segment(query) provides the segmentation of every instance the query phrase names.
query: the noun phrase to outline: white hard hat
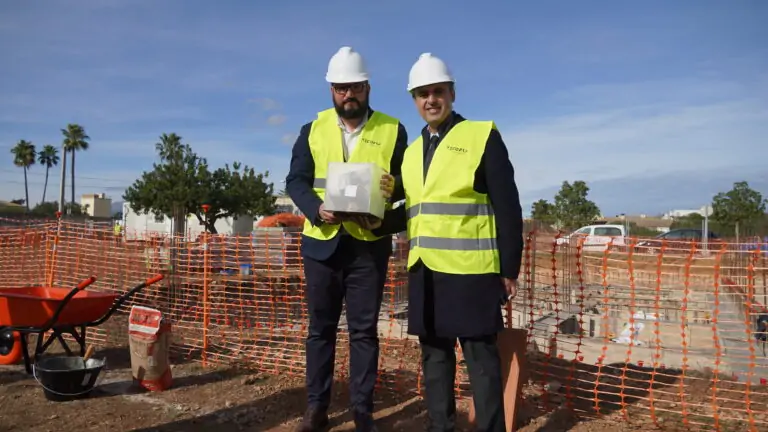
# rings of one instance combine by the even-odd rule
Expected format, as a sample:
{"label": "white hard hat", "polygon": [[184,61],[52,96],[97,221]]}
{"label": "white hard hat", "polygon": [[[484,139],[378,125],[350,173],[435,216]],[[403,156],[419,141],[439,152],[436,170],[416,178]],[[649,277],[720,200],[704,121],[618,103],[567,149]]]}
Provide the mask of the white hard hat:
{"label": "white hard hat", "polygon": [[339,49],[335,55],[330,59],[326,76],[326,81],[330,83],[353,83],[367,81],[369,76],[365,61],[362,56],[350,47],[345,46]]}
{"label": "white hard hat", "polygon": [[445,82],[450,82],[454,83],[455,81],[450,71],[445,63],[439,58],[429,53],[423,53],[410,69],[408,87],[409,92],[416,88],[428,85]]}

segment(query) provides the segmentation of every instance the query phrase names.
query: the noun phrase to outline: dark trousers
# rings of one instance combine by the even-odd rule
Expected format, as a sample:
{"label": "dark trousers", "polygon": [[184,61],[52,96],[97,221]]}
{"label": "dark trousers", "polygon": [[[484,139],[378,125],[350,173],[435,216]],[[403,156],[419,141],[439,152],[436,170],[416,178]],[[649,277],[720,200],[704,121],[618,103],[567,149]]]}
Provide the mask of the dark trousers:
{"label": "dark trousers", "polygon": [[[505,421],[501,369],[499,354],[496,342],[496,335],[476,338],[459,338],[468,369],[476,415],[476,430],[487,432],[506,432]],[[455,339],[428,336],[420,338],[422,353],[422,363],[426,392],[426,401],[430,424],[430,431],[436,432],[455,431],[456,407],[454,392],[454,384],[456,372]]]}
{"label": "dark trousers", "polygon": [[373,395],[378,369],[379,344],[378,335],[378,319],[391,249],[390,241],[384,249],[376,244],[359,241],[345,234],[341,239],[337,251],[327,261],[319,261],[304,257],[309,321],[309,332],[306,344],[306,378],[309,406],[325,410],[329,407],[335,359],[336,335],[344,300],[346,302],[346,315],[350,341],[350,392],[351,404],[355,412],[368,414],[373,412]]}

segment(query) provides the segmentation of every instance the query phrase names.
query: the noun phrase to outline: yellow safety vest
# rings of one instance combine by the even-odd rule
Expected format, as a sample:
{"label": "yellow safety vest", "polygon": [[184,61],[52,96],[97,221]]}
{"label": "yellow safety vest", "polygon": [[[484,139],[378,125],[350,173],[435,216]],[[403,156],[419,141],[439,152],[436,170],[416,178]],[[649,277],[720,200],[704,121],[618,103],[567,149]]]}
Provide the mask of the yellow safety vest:
{"label": "yellow safety vest", "polygon": [[475,173],[482,159],[489,134],[497,126],[491,121],[473,121],[465,120],[454,126],[443,139],[435,151],[425,180],[423,174],[424,143],[421,136],[406,150],[402,167],[403,181],[406,197],[406,211],[408,216],[407,231],[409,242],[408,269],[420,259],[432,270],[453,274],[480,274],[501,272],[496,238],[497,234],[495,217],[488,195],[477,193],[474,189]]}
{"label": "yellow safety vest", "polygon": [[[344,162],[344,157],[342,143],[342,132],[338,126],[337,115],[334,109],[329,109],[318,113],[317,119],[313,121],[309,135],[309,144],[315,167],[313,189],[320,199],[324,199],[326,171],[329,162]],[[394,150],[398,132],[399,120],[385,114],[375,111],[363,128],[357,144],[348,159],[348,163],[374,163],[389,172],[391,158]],[[304,223],[303,234],[309,237],[321,240],[329,240],[337,234],[341,225],[324,223],[315,227],[307,218]],[[343,222],[346,231],[359,240],[372,241],[382,238],[374,235],[370,230],[364,229],[354,222]],[[388,203],[387,208],[392,206]]]}

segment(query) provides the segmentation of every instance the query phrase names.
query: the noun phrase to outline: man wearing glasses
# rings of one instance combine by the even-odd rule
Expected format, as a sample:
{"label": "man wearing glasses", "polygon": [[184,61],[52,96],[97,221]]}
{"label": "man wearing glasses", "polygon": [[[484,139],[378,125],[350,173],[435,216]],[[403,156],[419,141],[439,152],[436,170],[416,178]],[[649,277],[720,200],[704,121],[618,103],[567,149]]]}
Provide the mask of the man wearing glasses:
{"label": "man wearing glasses", "polygon": [[404,198],[404,192],[393,192],[400,177],[400,168],[407,145],[407,132],[397,119],[371,109],[369,105],[370,85],[366,65],[361,55],[349,47],[342,47],[330,60],[326,76],[334,107],[320,112],[315,120],[304,125],[293,147],[289,174],[286,179],[286,191],[306,217],[302,237],[301,253],[303,257],[309,318],[309,327],[306,345],[306,382],[308,394],[308,408],[297,430],[307,432],[326,429],[329,422],[327,412],[329,406],[335,359],[336,334],[344,300],[350,341],[350,396],[357,431],[375,431],[372,416],[374,386],[377,378],[379,349],[378,332],[378,319],[391,251],[391,236],[376,236],[370,230],[377,221],[368,218],[336,214],[325,209],[323,201],[328,162],[375,163],[389,173],[381,179],[381,188],[394,202]]}

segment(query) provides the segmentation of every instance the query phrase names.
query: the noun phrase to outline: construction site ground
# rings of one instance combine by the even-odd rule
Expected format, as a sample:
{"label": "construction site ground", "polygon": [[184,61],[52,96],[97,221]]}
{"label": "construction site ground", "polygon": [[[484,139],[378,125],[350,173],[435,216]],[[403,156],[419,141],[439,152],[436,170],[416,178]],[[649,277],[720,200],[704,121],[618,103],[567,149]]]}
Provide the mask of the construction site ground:
{"label": "construction site ground", "polygon": [[[124,337],[112,337],[126,330],[126,318],[112,317],[104,326],[109,338],[97,351],[95,358],[107,357],[107,369],[90,398],[69,402],[50,402],[45,399],[40,385],[19,366],[0,366],[0,431],[110,431],[289,431],[295,428],[305,408],[304,378],[297,367],[291,375],[259,372],[246,366],[236,367],[220,363],[205,368],[196,360],[175,359],[173,366],[174,386],[165,392],[139,392],[132,384],[129,353]],[[744,410],[752,410],[758,428],[768,423],[768,396],[763,387],[747,388],[724,377],[696,376],[689,369],[683,381],[672,375],[669,382],[660,382],[659,376],[624,365],[597,370],[585,347],[583,361],[573,362],[567,359],[538,359],[534,366],[544,378],[524,387],[524,399],[519,409],[518,431],[563,431],[624,432],[665,430],[670,431],[697,430],[696,425],[684,423],[694,418],[710,431],[716,421],[721,431],[751,430],[742,422],[738,425],[721,420],[725,414],[745,420]],[[545,249],[529,259],[537,284],[573,279],[580,285],[591,283],[628,285],[628,264],[616,253],[608,263],[601,254],[585,254],[582,268],[562,254],[547,253]],[[681,256],[663,260],[663,266],[655,256],[632,256],[632,266],[638,286],[649,286],[655,296],[657,272],[669,286],[714,289],[713,276],[728,273],[717,266],[715,257],[693,259]],[[376,416],[380,431],[423,431],[427,421],[424,402],[416,393],[381,390],[376,393]],[[354,431],[352,416],[347,410],[348,398],[346,383],[335,384],[331,414],[334,431]],[[603,394],[598,404],[604,416],[599,419],[577,419],[572,412],[591,409],[598,403],[592,394],[599,389]],[[414,366],[419,358],[418,345],[412,344],[390,354]],[[471,431],[467,423],[468,402],[459,402],[458,431]],[[550,391],[545,403],[548,413],[542,413],[542,384],[554,379],[560,387]],[[144,274],[128,265],[145,264],[140,256],[119,267],[127,274]],[[765,278],[762,272],[750,280],[757,293],[765,293]],[[535,298],[549,301],[554,296],[542,288]],[[655,421],[649,417],[648,401],[652,397],[655,402]],[[720,412],[721,421],[712,413],[714,404]],[[224,323],[210,326],[215,330],[225,328]],[[213,302],[214,307],[229,304],[223,301]],[[79,260],[77,266],[94,266]],[[669,352],[680,350],[672,345]]]}
{"label": "construction site ground", "polygon": [[[25,432],[56,432],[65,430],[119,432],[138,431],[192,432],[197,431],[291,431],[296,427],[305,409],[305,393],[302,373],[267,374],[248,367],[219,364],[205,367],[198,361],[174,358],[172,369],[174,379],[172,388],[162,392],[142,392],[133,384],[129,352],[125,336],[125,317],[115,317],[102,326],[111,337],[94,353],[94,358],[107,358],[107,368],[89,398],[66,402],[46,401],[41,387],[32,376],[26,374],[22,365],[0,366],[0,431]],[[629,397],[624,411],[615,404],[600,419],[576,418],[566,406],[565,387],[551,390],[546,403],[548,414],[541,410],[543,389],[540,382],[529,382],[523,388],[524,398],[518,412],[518,431],[529,432],[539,431],[624,432],[666,430],[671,431],[693,430],[681,422],[679,403],[658,403],[667,410],[658,412],[656,425],[647,415],[648,411],[633,402],[637,398]],[[375,416],[380,431],[424,431],[427,421],[424,401],[414,392],[396,392],[382,389],[376,392]],[[331,410],[332,431],[354,431],[354,424],[348,406],[348,395],[346,382],[336,382]],[[710,396],[707,381],[693,383],[697,388],[687,389],[689,404],[706,404]],[[458,402],[458,431],[471,431],[468,422],[468,400],[464,399]],[[419,362],[418,346],[414,344],[397,353],[410,364]],[[618,379],[605,375],[606,389],[614,388]],[[551,376],[560,383],[568,383],[568,376]],[[62,352],[55,344],[48,353],[56,354]],[[723,388],[721,396],[736,397]],[[747,430],[743,424],[733,431]],[[580,404],[588,399],[572,399]],[[761,412],[759,421],[767,420]],[[637,378],[647,381],[647,375]],[[556,370],[567,374],[567,369]]]}
{"label": "construction site ground", "polygon": [[[109,368],[99,385],[88,399],[65,402],[50,402],[45,399],[41,388],[31,376],[25,374],[21,366],[3,367],[0,373],[0,430],[18,432],[55,432],[64,430],[121,432],[134,431],[268,431],[273,432],[294,430],[305,407],[305,394],[301,377],[278,376],[262,374],[246,369],[204,368],[198,363],[177,364],[173,366],[174,388],[163,392],[140,392],[133,387],[128,359],[124,351],[112,348],[96,353],[97,357],[107,354]],[[380,431],[424,431],[426,416],[423,400],[416,395],[400,395],[390,392],[377,392],[376,415]],[[536,417],[524,405],[521,410],[521,431],[643,431],[656,430],[649,424],[626,424],[617,415],[597,420],[579,422],[571,416],[558,413]],[[348,396],[345,383],[335,383],[331,431],[353,431],[355,426],[347,409]],[[471,430],[467,424],[467,402],[459,403],[459,431]]]}
{"label": "construction site ground", "polygon": [[[196,431],[262,431],[267,432],[290,431],[295,428],[305,408],[305,393],[302,375],[265,374],[246,367],[216,366],[203,367],[199,361],[175,361],[172,367],[174,382],[172,389],[161,392],[149,392],[138,390],[132,381],[129,350],[126,343],[108,342],[94,353],[94,358],[106,358],[107,366],[90,397],[76,401],[52,402],[45,399],[42,388],[31,375],[26,374],[22,365],[0,367],[0,431],[25,432],[56,432],[65,430],[118,432],[137,431],[191,432]],[[600,419],[578,420],[564,409],[545,415],[525,401],[519,411],[519,431],[603,431],[620,432],[657,430],[650,420],[638,422],[636,415],[630,416],[634,423],[626,423],[618,411]],[[424,401],[412,392],[404,393],[382,390],[376,393],[375,417],[380,431],[421,431],[427,425]],[[348,406],[347,383],[337,382],[334,386],[332,410],[332,431],[354,431],[354,424]],[[458,402],[458,431],[468,431],[468,400]],[[534,386],[526,386],[524,392],[526,399],[535,400],[538,395]],[[401,353],[412,361],[419,361],[418,347],[412,347],[413,352]],[[105,324],[112,331],[117,331],[116,320]],[[679,430],[671,417],[673,427],[664,430]]]}

